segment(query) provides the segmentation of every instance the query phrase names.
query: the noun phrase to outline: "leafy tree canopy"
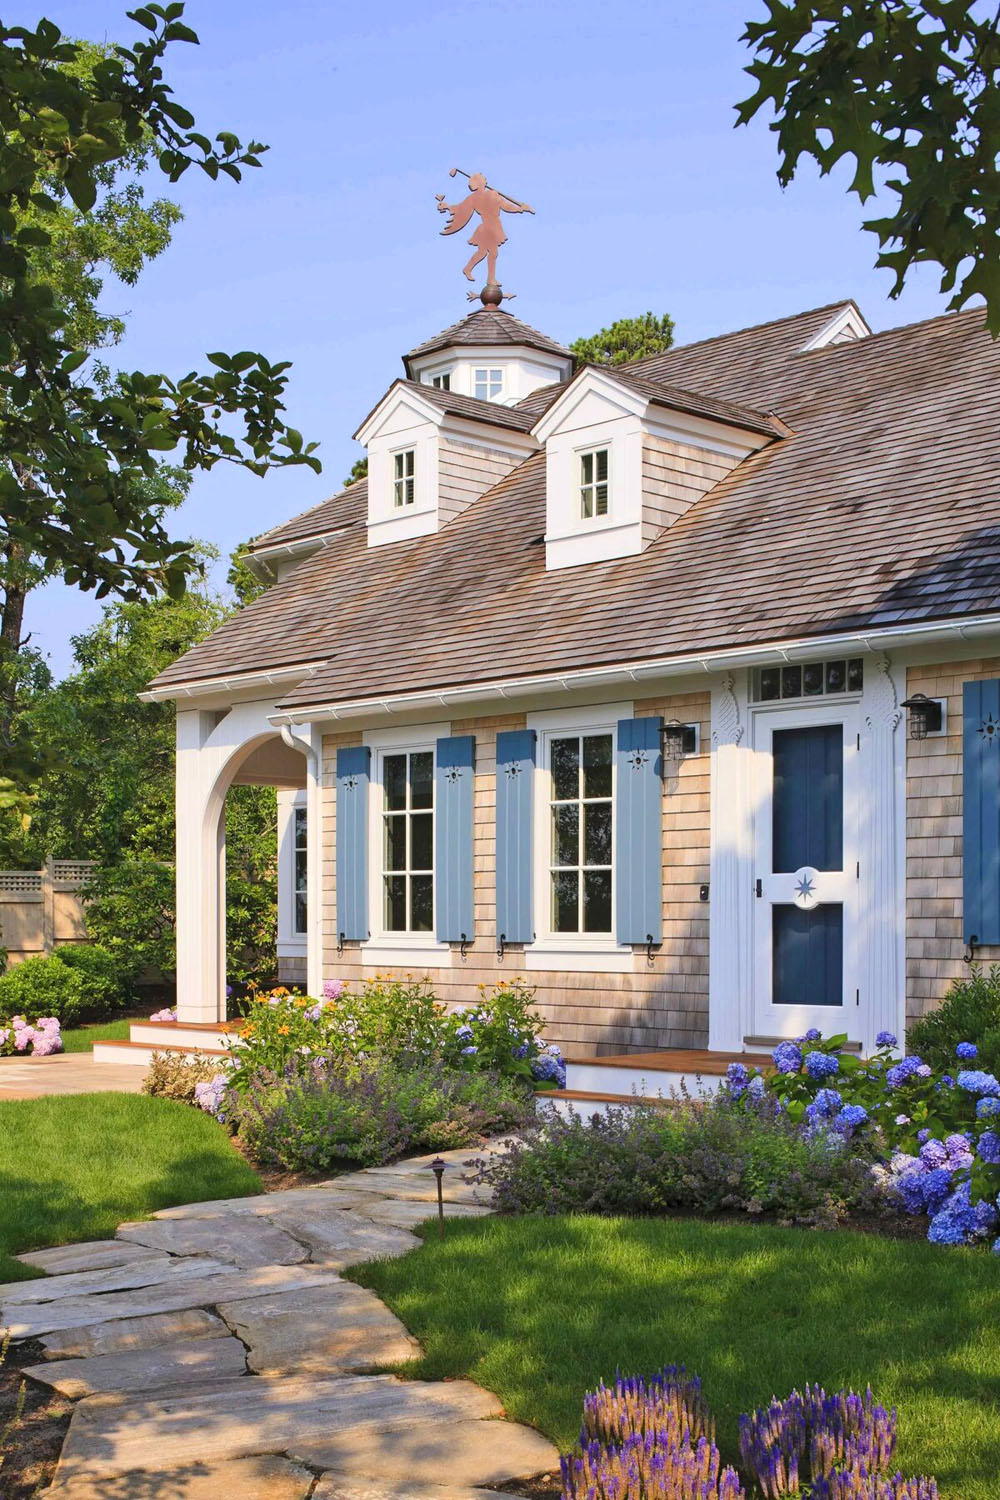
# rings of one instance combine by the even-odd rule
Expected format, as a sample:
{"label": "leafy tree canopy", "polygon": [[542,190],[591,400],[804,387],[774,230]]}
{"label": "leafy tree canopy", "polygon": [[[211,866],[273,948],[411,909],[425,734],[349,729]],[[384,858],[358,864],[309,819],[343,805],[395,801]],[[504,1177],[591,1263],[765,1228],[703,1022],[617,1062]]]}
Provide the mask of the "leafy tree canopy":
{"label": "leafy tree canopy", "polygon": [[94,342],[75,322],[64,292],[38,264],[38,252],[49,247],[68,204],[101,218],[109,170],[147,148],[172,183],[194,164],[214,179],[223,175],[239,181],[245,168],[258,166],[263,147],[224,131],[209,141],[164,80],[163,59],[172,44],[198,42],[183,20],[183,3],[142,5],[128,14],[148,35],[130,47],[117,45],[105,53],[68,40],[46,19],[35,28],[0,26],[0,454],[0,547],[8,542],[79,587],[133,598],[160,588],[177,597],[198,563],[189,543],[170,540],[159,505],[150,505],[145,485],[167,452],[184,472],[210,469],[220,461],[236,463],[261,475],[273,466],[304,463],[319,471],[314,446],[283,421],[287,363],[271,364],[258,352],[210,353],[211,370],[174,379],[162,374],[119,374],[110,390],[93,372],[83,374]]}
{"label": "leafy tree canopy", "polygon": [[349,474],[343,481],[343,488],[348,488],[359,480],[368,476],[368,455],[366,454],[354,461]]}
{"label": "leafy tree canopy", "polygon": [[618,319],[606,328],[591,336],[577,338],[569,347],[574,356],[581,362],[610,365],[622,364],[669,349],[673,343],[674,323],[669,314],[656,315],[648,311],[638,316]]}
{"label": "leafy tree canopy", "polygon": [[863,223],[877,235],[881,249],[876,263],[896,273],[890,295],[897,298],[913,265],[926,262],[941,267],[941,291],[954,293],[948,307],[957,310],[978,294],[986,299],[988,325],[995,336],[1000,332],[1000,164],[997,129],[1000,118],[1000,15],[995,6],[958,0],[766,0],[767,17],[747,23],[743,37],[755,54],[747,70],[756,82],[754,93],[737,106],[739,124],[745,124],[771,104],[780,159],[778,177],[783,186],[791,182],[801,157],[812,157],[825,175],[845,156],[854,160],[850,190],[864,203],[883,188],[896,196],[893,212]]}

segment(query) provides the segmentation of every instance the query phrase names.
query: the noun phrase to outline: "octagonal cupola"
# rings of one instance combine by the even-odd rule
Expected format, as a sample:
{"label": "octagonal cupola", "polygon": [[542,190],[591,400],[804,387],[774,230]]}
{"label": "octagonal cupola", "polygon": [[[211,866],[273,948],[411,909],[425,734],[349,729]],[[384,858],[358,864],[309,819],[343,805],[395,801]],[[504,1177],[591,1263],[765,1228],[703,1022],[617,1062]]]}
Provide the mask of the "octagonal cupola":
{"label": "octagonal cupola", "polygon": [[408,378],[420,384],[511,407],[541,387],[566,380],[572,373],[574,362],[570,351],[499,307],[483,307],[403,356]]}

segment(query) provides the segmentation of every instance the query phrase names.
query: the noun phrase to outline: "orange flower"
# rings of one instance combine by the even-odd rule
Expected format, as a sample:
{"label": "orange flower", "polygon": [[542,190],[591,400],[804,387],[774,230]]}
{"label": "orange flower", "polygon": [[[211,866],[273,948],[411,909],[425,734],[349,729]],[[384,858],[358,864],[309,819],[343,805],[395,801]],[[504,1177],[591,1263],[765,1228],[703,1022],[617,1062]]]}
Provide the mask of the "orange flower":
{"label": "orange flower", "polygon": [[278,1027],[278,1033],[281,1035],[286,1035],[289,1033],[290,1029],[288,1025],[282,1025]]}

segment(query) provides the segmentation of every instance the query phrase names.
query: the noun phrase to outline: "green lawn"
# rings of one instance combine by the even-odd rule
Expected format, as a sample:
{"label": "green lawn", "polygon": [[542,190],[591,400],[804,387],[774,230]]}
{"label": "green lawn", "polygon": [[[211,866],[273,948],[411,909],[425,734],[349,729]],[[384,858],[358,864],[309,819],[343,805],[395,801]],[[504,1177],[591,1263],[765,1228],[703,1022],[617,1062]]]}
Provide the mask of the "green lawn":
{"label": "green lawn", "polygon": [[609,1220],[582,1218],[453,1220],[440,1244],[435,1226],[417,1254],[353,1269],[351,1277],[381,1294],[428,1350],[425,1359],[405,1369],[422,1377],[470,1376],[498,1394],[512,1417],[535,1424],[565,1449],[577,1438],[582,1392],[616,1372],[647,1373],[667,1362],[683,1362],[700,1376],[719,1421],[720,1447],[734,1461],[737,1413],[806,1382],[873,1388],[880,1401],[900,1407],[902,1471],[936,1474],[944,1500],[996,1500],[1000,1446],[1000,1261],[986,1254],[848,1232],[814,1232],[696,1220]]}
{"label": "green lawn", "polygon": [[119,1223],[174,1204],[250,1194],[261,1190],[257,1175],[236,1152],[223,1128],[213,1118],[186,1104],[139,1095],[106,1093],[0,1102],[0,1281],[13,1280],[32,1272],[10,1257],[14,1252],[75,1241],[110,1237]]}
{"label": "green lawn", "polygon": [[128,1040],[130,1021],[126,1019],[119,1019],[109,1022],[97,1023],[69,1029],[62,1032],[63,1047],[66,1052],[77,1053],[90,1051],[95,1042],[111,1040]]}

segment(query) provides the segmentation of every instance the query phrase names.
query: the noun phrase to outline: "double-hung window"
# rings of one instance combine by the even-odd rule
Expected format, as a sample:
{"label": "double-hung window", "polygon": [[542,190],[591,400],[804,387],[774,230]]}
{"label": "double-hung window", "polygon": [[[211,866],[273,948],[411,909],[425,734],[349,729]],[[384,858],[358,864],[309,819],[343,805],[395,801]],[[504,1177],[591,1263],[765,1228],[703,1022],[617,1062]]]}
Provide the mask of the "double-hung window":
{"label": "double-hung window", "polygon": [[550,801],[550,920],[552,933],[590,933],[611,934],[612,929],[613,835],[613,737],[611,732],[556,735],[549,741]]}
{"label": "double-hung window", "polygon": [[450,372],[443,372],[435,374],[431,377],[431,385],[434,387],[444,391],[450,391]]}
{"label": "double-hung window", "polygon": [[580,469],[579,473],[580,511],[581,519],[587,520],[607,515],[609,506],[609,450],[605,447],[584,452],[579,455]]}
{"label": "double-hung window", "polygon": [[434,837],[434,753],[429,749],[386,752],[382,758],[382,868],[381,872],[383,930],[387,933],[431,933],[434,926],[434,880],[433,859]]}
{"label": "double-hung window", "polygon": [[307,933],[307,808],[298,806],[294,808],[293,823],[293,882],[294,904],[294,930],[297,936]]}
{"label": "double-hung window", "polygon": [[415,504],[415,449],[408,449],[396,452],[393,456],[393,503],[395,508],[401,508]]}
{"label": "double-hung window", "polygon": [[499,368],[474,368],[474,394],[477,399],[492,400],[498,399],[502,393],[503,387],[503,371]]}

